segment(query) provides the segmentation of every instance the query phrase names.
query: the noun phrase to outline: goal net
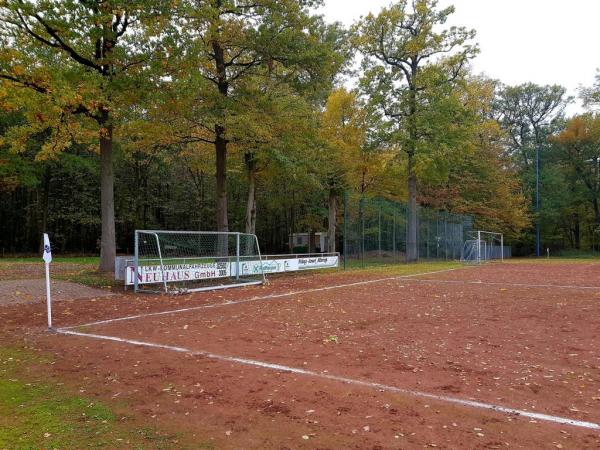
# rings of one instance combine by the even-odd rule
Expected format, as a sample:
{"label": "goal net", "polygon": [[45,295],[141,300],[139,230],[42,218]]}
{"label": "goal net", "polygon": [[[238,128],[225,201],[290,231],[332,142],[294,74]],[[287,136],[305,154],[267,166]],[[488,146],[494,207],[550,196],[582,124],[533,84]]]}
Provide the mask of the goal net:
{"label": "goal net", "polygon": [[156,292],[179,293],[218,289],[264,283],[265,279],[258,241],[254,234],[213,232],[184,231],[135,230],[135,253],[133,267],[127,268],[127,284],[133,285],[136,292]]}
{"label": "goal net", "polygon": [[483,231],[475,231],[469,233],[468,239],[464,242],[461,259],[463,262],[477,264],[493,260],[499,260],[503,261],[505,257],[509,256],[504,245],[504,241],[503,234],[499,233]]}

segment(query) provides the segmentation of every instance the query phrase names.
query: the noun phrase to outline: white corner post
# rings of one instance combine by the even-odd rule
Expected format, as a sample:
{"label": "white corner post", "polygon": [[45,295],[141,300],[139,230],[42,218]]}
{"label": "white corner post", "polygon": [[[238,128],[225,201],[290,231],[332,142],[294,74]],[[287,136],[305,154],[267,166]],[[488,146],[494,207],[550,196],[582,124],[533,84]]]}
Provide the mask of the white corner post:
{"label": "white corner post", "polygon": [[501,254],[501,262],[504,262],[504,245],[503,234],[500,235]]}
{"label": "white corner post", "polygon": [[477,264],[481,264],[481,231],[478,231],[477,242]]}
{"label": "white corner post", "polygon": [[43,259],[45,263],[46,286],[47,306],[47,312],[48,328],[52,330],[52,305],[51,296],[50,273],[50,264],[52,260],[51,248],[49,238],[47,233],[44,233],[43,237],[44,241]]}

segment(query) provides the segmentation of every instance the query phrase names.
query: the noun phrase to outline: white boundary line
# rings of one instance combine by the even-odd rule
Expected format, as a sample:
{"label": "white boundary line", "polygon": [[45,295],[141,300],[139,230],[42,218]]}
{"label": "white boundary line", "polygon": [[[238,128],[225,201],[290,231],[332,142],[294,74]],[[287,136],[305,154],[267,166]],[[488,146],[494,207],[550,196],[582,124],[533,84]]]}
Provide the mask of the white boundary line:
{"label": "white boundary line", "polygon": [[97,321],[79,325],[61,327],[62,330],[67,330],[105,324],[122,321],[125,321],[148,317],[181,313],[186,312],[210,308],[214,308],[241,304],[258,301],[267,300],[315,292],[331,290],[370,284],[394,280],[411,278],[423,275],[430,275],[464,269],[464,267],[440,270],[415,274],[397,276],[337,285],[288,292],[279,294],[275,294],[236,301],[228,301],[221,303],[212,304],[150,313],[146,313],[116,318]]}
{"label": "white boundary line", "polygon": [[305,369],[270,363],[239,357],[220,355],[205,351],[195,351],[186,348],[127,339],[117,337],[71,331],[64,329],[56,329],[57,333],[110,341],[129,344],[137,346],[154,348],[189,354],[193,356],[201,356],[212,359],[296,374],[319,378],[374,389],[438,401],[466,407],[493,411],[510,415],[515,415],[552,423],[567,425],[594,430],[600,430],[600,424],[596,423],[516,409],[498,405],[423,392],[372,382],[323,373],[311,371]]}
{"label": "white boundary line", "polygon": [[600,286],[587,286],[565,285],[543,284],[510,283],[508,282],[489,282],[483,281],[461,280],[446,280],[424,279],[415,279],[410,281],[425,283],[458,284],[469,284],[482,285],[503,286],[514,287],[537,288],[575,289],[590,290],[600,290]]}

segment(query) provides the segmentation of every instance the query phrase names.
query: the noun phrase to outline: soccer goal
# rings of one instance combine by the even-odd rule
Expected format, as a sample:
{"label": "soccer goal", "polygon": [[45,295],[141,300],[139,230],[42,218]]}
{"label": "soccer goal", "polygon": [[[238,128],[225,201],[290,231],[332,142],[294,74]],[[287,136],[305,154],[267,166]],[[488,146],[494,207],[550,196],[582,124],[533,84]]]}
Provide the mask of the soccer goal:
{"label": "soccer goal", "polygon": [[132,266],[127,268],[126,284],[133,285],[136,292],[157,292],[178,293],[193,292],[259,284],[265,281],[261,255],[257,238],[254,234],[216,232],[136,230],[135,235],[134,261]]}
{"label": "soccer goal", "polygon": [[479,264],[487,261],[496,260],[503,261],[508,255],[504,245],[504,237],[502,233],[498,233],[485,231],[475,231],[469,233],[469,238],[465,241],[462,252],[461,261],[468,263]]}

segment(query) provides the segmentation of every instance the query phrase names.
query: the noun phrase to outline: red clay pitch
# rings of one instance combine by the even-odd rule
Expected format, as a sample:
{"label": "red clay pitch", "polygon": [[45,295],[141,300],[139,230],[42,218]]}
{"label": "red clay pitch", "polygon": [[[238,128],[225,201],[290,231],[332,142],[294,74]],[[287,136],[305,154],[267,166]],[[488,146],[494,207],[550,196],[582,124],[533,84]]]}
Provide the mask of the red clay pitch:
{"label": "red clay pitch", "polygon": [[[88,378],[80,384],[100,397],[117,396],[150,421],[200,436],[220,448],[551,448],[600,448],[600,431],[453,404],[447,402],[336,381],[317,376],[333,376],[577,420],[600,424],[600,264],[543,264],[515,263],[477,267],[407,278],[398,278],[264,299],[253,298],[365,281],[367,277],[352,273],[276,279],[271,286],[175,298],[130,296],[58,304],[58,323],[72,326],[100,319],[189,307],[220,305],[214,307],[74,328],[77,331],[298,368],[318,375],[314,376],[251,366],[185,353],[75,336],[35,334],[36,345],[56,352],[63,361],[55,367],[67,377]],[[13,327],[44,319],[21,310],[10,315]],[[222,301],[255,300],[227,305]]]}

